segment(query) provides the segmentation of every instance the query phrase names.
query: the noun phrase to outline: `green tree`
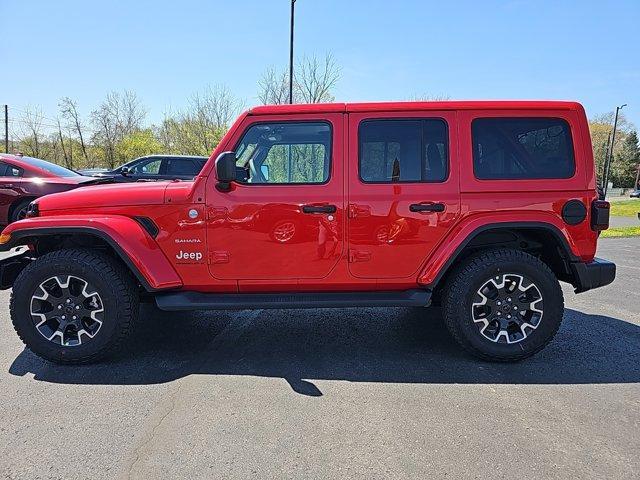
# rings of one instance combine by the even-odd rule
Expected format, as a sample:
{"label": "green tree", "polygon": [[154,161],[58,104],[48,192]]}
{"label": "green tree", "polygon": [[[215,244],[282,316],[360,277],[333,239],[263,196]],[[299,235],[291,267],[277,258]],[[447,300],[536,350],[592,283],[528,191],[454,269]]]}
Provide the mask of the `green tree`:
{"label": "green tree", "polygon": [[[589,121],[589,128],[590,132],[598,182],[602,180],[604,162],[606,157],[609,139],[613,128],[614,116],[614,111],[592,117]],[[617,130],[613,152],[614,163],[616,157],[621,153],[624,140],[629,132],[633,129],[633,125],[625,118],[624,113],[620,113],[618,120]],[[616,176],[612,174],[610,178],[617,187],[618,185]]]}
{"label": "green tree", "polygon": [[151,129],[146,129],[133,132],[126,135],[117,143],[115,149],[117,157],[126,161],[142,156],[161,153],[163,152],[163,147],[156,137]]}
{"label": "green tree", "polygon": [[209,156],[228,129],[231,123],[243,106],[242,102],[224,85],[215,85],[193,95],[185,109],[176,113],[166,115],[162,123],[154,130],[157,137],[167,151],[173,153]]}
{"label": "green tree", "polygon": [[611,166],[611,172],[614,185],[625,188],[635,187],[634,183],[636,177],[637,169],[640,164],[640,148],[636,131],[632,131],[624,136],[619,153],[617,153]]}

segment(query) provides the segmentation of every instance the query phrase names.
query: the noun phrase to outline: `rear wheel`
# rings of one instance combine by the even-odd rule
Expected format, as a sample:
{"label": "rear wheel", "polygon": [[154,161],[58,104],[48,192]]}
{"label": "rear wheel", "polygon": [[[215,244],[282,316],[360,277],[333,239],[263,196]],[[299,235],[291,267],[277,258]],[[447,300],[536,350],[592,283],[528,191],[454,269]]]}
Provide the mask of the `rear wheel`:
{"label": "rear wheel", "polygon": [[10,305],[11,317],[16,331],[27,347],[36,354],[48,360],[58,363],[90,363],[111,354],[121,345],[138,315],[138,296],[137,287],[126,270],[116,261],[107,255],[88,250],[70,249],[52,252],[37,259],[23,270],[14,283]]}
{"label": "rear wheel", "polygon": [[453,273],[445,289],[442,301],[445,322],[452,335],[466,350],[483,359],[495,361],[517,361],[537,353],[551,341],[561,324],[564,309],[562,291],[556,277],[546,264],[530,254],[516,250],[494,250],[481,253],[469,258]]}

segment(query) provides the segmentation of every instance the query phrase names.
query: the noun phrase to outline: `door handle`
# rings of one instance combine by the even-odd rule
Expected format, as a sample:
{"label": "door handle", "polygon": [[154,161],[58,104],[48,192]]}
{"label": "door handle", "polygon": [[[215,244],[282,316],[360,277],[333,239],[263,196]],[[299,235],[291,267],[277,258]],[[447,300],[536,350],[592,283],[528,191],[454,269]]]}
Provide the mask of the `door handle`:
{"label": "door handle", "polygon": [[443,212],[445,209],[445,205],[442,203],[417,203],[415,204],[411,204],[409,208],[410,212]]}
{"label": "door handle", "polygon": [[303,213],[307,213],[311,214],[316,213],[327,213],[331,214],[337,211],[336,205],[303,205],[302,208]]}

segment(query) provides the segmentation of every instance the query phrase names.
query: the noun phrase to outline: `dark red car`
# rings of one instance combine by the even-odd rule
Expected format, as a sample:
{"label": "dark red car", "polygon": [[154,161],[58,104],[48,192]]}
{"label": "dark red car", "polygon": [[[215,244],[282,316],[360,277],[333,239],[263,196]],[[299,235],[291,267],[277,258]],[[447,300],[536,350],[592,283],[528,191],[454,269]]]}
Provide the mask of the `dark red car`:
{"label": "dark red car", "polygon": [[28,206],[35,198],[48,194],[70,190],[86,184],[99,183],[99,179],[83,176],[71,170],[44,160],[30,157],[5,154],[0,154],[0,224],[5,225],[25,217]]}

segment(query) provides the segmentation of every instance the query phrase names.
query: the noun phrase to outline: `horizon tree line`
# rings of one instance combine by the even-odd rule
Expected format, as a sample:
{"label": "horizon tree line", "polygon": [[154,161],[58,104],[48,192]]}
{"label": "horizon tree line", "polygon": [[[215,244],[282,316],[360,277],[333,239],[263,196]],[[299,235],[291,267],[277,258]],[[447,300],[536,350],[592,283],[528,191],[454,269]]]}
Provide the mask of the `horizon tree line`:
{"label": "horizon tree line", "polygon": [[[9,151],[45,159],[72,169],[105,167],[110,169],[137,157],[157,153],[183,154],[209,156],[229,128],[231,123],[246,106],[246,102],[238,97],[225,84],[215,84],[191,95],[183,108],[166,112],[159,124],[145,125],[147,111],[136,93],[129,90],[109,92],[101,103],[86,116],[82,117],[77,101],[66,95],[58,101],[58,112],[54,119],[46,117],[39,106],[30,106],[18,111],[17,117],[10,120],[11,147]],[[334,90],[340,79],[341,69],[332,54],[328,53],[320,58],[316,55],[304,56],[295,66],[293,88],[293,103],[322,103],[335,101]],[[611,168],[611,178],[615,186],[633,187],[640,162],[640,148],[635,127],[622,115],[619,121]],[[289,102],[289,69],[268,67],[257,83],[257,99],[262,104],[284,104]],[[597,174],[601,176],[612,120],[613,112],[592,117],[589,122]],[[414,95],[408,100],[446,100],[448,96]],[[5,152],[3,142],[0,151]]]}

